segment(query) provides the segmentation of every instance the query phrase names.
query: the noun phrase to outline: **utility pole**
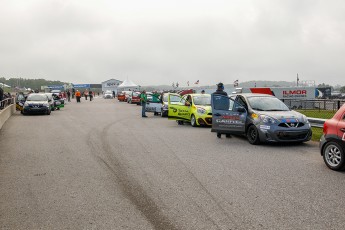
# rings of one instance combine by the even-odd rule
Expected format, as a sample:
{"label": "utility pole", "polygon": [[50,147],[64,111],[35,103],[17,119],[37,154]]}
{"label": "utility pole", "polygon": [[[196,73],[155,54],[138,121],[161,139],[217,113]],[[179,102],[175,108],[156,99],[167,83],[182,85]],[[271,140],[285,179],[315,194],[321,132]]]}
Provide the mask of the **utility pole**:
{"label": "utility pole", "polygon": [[299,86],[299,77],[297,72],[297,86]]}

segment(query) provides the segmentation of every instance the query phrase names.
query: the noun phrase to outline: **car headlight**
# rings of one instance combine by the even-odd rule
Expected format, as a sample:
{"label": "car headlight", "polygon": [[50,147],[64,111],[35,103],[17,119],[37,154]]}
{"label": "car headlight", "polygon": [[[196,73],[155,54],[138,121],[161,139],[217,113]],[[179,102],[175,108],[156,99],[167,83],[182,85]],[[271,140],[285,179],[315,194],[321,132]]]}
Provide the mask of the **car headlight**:
{"label": "car headlight", "polygon": [[269,116],[265,115],[260,115],[260,118],[263,123],[268,124],[274,124],[279,122],[275,119]]}
{"label": "car headlight", "polygon": [[24,104],[25,107],[29,106],[29,104],[30,103],[26,102]]}
{"label": "car headlight", "polygon": [[203,108],[199,108],[201,107],[197,108],[197,112],[201,114],[205,114],[206,112],[207,111]]}
{"label": "car headlight", "polygon": [[304,123],[309,123],[308,119],[304,114],[302,117]]}

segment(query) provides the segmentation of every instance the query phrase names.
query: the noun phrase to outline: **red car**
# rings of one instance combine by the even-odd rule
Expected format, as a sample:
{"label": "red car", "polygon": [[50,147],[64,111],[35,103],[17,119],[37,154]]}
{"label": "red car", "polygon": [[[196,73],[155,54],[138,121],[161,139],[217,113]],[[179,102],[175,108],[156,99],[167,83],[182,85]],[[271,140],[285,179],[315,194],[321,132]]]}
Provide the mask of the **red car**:
{"label": "red car", "polygon": [[120,92],[120,93],[117,94],[118,101],[122,101],[122,102],[126,101],[126,98],[125,93]]}
{"label": "red car", "polygon": [[345,104],[335,114],[332,119],[327,120],[324,124],[323,130],[323,134],[320,140],[320,150],[323,157],[325,163],[330,169],[338,171],[345,170]]}

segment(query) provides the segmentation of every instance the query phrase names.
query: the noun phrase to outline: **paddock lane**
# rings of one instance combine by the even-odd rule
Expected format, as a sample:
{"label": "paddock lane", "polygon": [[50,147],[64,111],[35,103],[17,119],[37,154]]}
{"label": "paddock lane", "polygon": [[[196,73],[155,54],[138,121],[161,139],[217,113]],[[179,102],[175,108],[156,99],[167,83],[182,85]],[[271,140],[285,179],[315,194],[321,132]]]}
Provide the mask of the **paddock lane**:
{"label": "paddock lane", "polygon": [[344,207],[345,201],[343,193],[345,186],[343,173],[334,172],[326,168],[319,153],[318,144],[313,142],[297,145],[270,145],[252,146],[243,137],[219,138],[207,128],[194,128],[189,125],[178,126],[176,122],[149,114],[148,118],[142,120],[139,106],[98,98],[91,102],[83,100],[79,105],[73,101],[60,111],[55,111],[49,116],[23,116],[18,113],[9,119],[0,132],[0,229],[208,229],[342,229],[345,221]]}

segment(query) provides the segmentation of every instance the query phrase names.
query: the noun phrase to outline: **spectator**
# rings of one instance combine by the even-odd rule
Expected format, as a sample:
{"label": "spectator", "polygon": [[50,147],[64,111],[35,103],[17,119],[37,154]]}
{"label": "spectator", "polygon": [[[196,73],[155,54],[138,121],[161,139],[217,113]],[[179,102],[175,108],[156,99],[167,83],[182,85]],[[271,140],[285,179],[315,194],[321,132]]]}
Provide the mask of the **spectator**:
{"label": "spectator", "polygon": [[4,98],[4,93],[2,88],[0,86],[0,109],[4,108],[3,107],[3,103],[2,101]]}
{"label": "spectator", "polygon": [[[227,99],[228,94],[224,91],[224,87],[223,83],[218,83],[217,85],[217,89],[212,95],[213,98],[213,95],[222,95],[227,97],[220,97],[217,101],[213,102],[212,108],[216,108],[220,110],[228,110],[229,108],[229,104],[230,102],[228,98]],[[217,133],[217,137],[220,138],[222,133],[218,132]],[[231,137],[230,134],[226,134],[226,137],[229,138]]]}

